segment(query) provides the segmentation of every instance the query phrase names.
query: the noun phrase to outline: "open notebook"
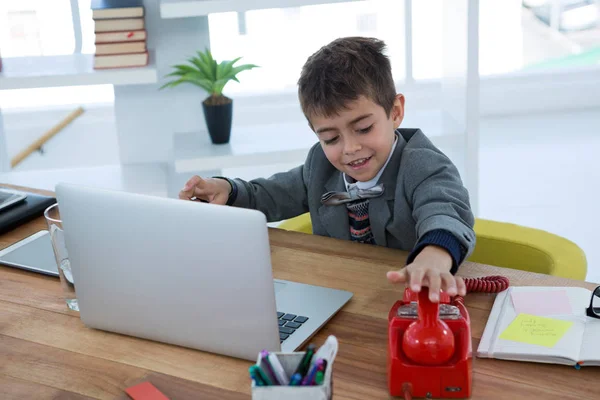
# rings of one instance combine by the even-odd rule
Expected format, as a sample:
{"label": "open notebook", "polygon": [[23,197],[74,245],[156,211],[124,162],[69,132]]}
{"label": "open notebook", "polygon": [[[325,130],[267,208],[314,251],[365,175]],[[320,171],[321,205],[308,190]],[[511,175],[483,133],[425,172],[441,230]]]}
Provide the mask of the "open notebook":
{"label": "open notebook", "polygon": [[592,291],[583,288],[571,287],[536,287],[510,287],[497,295],[477,351],[477,357],[571,365],[600,366],[600,320],[586,316],[586,310],[590,302]]}

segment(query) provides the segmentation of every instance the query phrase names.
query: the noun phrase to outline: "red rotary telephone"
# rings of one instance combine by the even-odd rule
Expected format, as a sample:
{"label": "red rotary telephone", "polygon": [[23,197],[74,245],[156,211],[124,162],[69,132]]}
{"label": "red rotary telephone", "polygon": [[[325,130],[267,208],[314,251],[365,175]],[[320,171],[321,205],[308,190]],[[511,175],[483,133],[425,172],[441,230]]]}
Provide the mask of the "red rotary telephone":
{"label": "red rotary telephone", "polygon": [[[435,304],[430,301],[428,288],[424,287],[418,294],[405,288],[403,299],[396,302],[390,310],[388,318],[388,383],[390,396],[404,396],[406,400],[416,397],[439,398],[467,398],[471,396],[472,382],[472,351],[470,319],[462,297],[456,296],[452,298],[445,292],[440,292],[440,302]],[[500,275],[480,278],[465,278],[467,292],[480,292],[495,293],[505,290],[509,285],[508,279]]]}

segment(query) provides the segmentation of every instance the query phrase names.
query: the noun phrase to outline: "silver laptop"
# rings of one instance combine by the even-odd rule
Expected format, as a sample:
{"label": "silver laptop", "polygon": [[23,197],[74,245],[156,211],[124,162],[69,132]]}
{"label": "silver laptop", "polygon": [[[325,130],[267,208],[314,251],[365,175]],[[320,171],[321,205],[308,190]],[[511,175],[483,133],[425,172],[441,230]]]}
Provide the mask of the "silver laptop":
{"label": "silver laptop", "polygon": [[58,184],[56,191],[79,304],[81,321],[90,327],[188,347],[254,361],[261,350],[292,352],[308,341],[352,296],[351,292],[273,279],[266,217],[259,211],[86,187],[69,184]]}

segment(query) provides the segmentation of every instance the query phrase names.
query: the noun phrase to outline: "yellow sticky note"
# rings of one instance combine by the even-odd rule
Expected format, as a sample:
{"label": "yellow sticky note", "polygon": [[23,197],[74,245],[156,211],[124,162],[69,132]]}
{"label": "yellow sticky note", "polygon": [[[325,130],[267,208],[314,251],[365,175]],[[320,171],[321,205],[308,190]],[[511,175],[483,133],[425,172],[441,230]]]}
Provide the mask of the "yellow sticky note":
{"label": "yellow sticky note", "polygon": [[543,317],[520,313],[502,333],[499,337],[502,339],[531,344],[539,345],[551,348],[555,346],[556,344],[572,326],[573,322],[560,320],[551,318]]}

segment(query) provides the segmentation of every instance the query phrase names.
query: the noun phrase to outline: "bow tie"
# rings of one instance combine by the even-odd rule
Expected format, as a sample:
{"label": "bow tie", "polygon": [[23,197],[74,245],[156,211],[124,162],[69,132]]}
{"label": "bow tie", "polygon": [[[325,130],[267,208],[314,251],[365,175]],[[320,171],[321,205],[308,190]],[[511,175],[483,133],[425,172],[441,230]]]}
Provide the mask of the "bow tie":
{"label": "bow tie", "polygon": [[368,189],[359,189],[355,184],[351,184],[347,191],[341,192],[334,192],[334,191],[325,193],[321,198],[321,203],[325,205],[337,205],[351,202],[362,199],[366,199],[378,197],[382,195],[384,191],[384,187],[382,183]]}

